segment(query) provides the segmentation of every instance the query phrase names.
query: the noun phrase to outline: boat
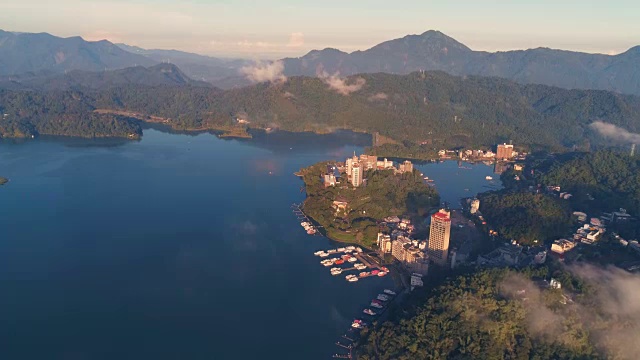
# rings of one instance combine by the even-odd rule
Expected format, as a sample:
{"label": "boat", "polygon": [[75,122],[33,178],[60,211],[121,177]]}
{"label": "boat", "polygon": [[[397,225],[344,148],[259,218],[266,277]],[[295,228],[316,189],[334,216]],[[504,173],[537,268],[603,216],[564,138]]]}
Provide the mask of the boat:
{"label": "boat", "polygon": [[385,272],[389,272],[389,269],[386,267],[382,267],[381,270]]}
{"label": "boat", "polygon": [[353,257],[350,257],[348,260],[348,262],[353,262],[351,263],[358,261],[357,258]]}
{"label": "boat", "polygon": [[385,289],[383,292],[386,294],[393,296],[397,295],[396,294],[395,292],[389,289]]}
{"label": "boat", "polygon": [[382,277],[387,275],[387,272],[384,272],[382,271],[377,274],[379,275],[377,276]]}
{"label": "boat", "polygon": [[311,224],[307,222],[303,222],[302,221],[301,226],[305,227],[311,225]]}
{"label": "boat", "polygon": [[344,252],[346,250],[343,246],[342,248],[338,248],[337,251],[340,252]]}
{"label": "boat", "polygon": [[319,256],[324,253],[324,250],[319,250],[321,251],[317,251],[313,254],[316,256]]}
{"label": "boat", "polygon": [[325,251],[329,254],[333,254],[337,252],[337,251],[336,249],[333,249]]}
{"label": "boat", "polygon": [[485,179],[488,180],[493,180],[493,177],[489,176],[486,176]]}
{"label": "boat", "polygon": [[321,253],[319,256],[323,258],[326,257],[330,256],[329,255],[328,253]]}
{"label": "boat", "polygon": [[312,235],[314,235],[316,232],[317,231],[313,229],[309,229],[308,231],[307,229],[307,234]]}
{"label": "boat", "polygon": [[340,268],[332,268],[331,270],[331,274],[335,276],[336,275],[337,275],[341,274],[343,270]]}
{"label": "boat", "polygon": [[352,257],[349,255],[342,255],[341,258],[346,261],[347,261]]}
{"label": "boat", "polygon": [[358,247],[355,249],[358,253],[362,253],[363,252],[362,248]]}
{"label": "boat", "polygon": [[344,249],[352,251],[356,249],[355,246],[348,246]]}
{"label": "boat", "polygon": [[337,261],[342,259],[339,258],[332,258],[328,259],[335,263]]}
{"label": "boat", "polygon": [[339,259],[335,261],[334,264],[339,265],[344,264],[344,260],[340,259]]}
{"label": "boat", "polygon": [[368,315],[373,316],[374,316],[378,314],[370,309],[364,309],[363,312],[364,313]]}
{"label": "boat", "polygon": [[376,275],[381,271],[376,269],[371,271],[371,275]]}
{"label": "boat", "polygon": [[353,277],[346,279],[350,282],[357,282],[359,279],[356,277]]}
{"label": "boat", "polygon": [[390,299],[387,295],[383,294],[378,294],[377,297],[378,300],[383,301],[388,301]]}
{"label": "boat", "polygon": [[423,180],[429,180],[429,178],[428,177],[424,177]]}
{"label": "boat", "polygon": [[367,268],[366,265],[365,265],[361,263],[358,263],[353,266],[358,270],[363,270]]}
{"label": "boat", "polygon": [[370,275],[370,273],[368,272],[361,272],[359,275],[360,278],[366,277]]}
{"label": "boat", "polygon": [[361,324],[353,322],[351,326],[356,329],[361,329],[363,326]]}
{"label": "boat", "polygon": [[333,261],[329,259],[324,259],[326,260],[321,261],[321,264],[325,266],[326,267],[331,266],[333,265]]}
{"label": "boat", "polygon": [[378,309],[382,309],[384,307],[380,304],[372,302],[370,305],[370,306]]}

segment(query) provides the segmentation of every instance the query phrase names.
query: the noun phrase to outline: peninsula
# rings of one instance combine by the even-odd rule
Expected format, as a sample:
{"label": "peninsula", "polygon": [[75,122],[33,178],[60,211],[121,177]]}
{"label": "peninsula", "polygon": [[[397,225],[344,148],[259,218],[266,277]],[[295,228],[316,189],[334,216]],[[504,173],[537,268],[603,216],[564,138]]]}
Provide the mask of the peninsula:
{"label": "peninsula", "polygon": [[403,217],[409,220],[419,220],[426,216],[440,204],[440,197],[435,189],[427,184],[418,170],[413,169],[413,165],[408,160],[396,167],[393,162],[387,160],[379,161],[375,156],[361,155],[358,159],[355,155],[342,163],[322,162],[301,170],[300,174],[305,184],[307,196],[302,208],[306,214],[324,228],[328,237],[337,241],[357,243],[370,248],[376,243],[379,230],[378,225],[384,219],[390,217]]}

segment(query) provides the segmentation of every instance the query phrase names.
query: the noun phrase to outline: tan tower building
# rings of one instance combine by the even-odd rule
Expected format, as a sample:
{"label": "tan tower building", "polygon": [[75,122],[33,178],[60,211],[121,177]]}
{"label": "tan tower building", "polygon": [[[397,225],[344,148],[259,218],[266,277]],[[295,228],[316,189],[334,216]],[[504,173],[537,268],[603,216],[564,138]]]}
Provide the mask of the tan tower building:
{"label": "tan tower building", "polygon": [[363,170],[360,164],[355,163],[357,164],[353,164],[352,168],[351,177],[351,182],[354,187],[357,187],[361,185],[363,180],[362,177]]}
{"label": "tan tower building", "polygon": [[447,265],[448,248],[449,248],[451,224],[450,212],[442,209],[440,211],[432,215],[431,218],[430,232],[428,246],[428,254],[435,264],[443,266]]}
{"label": "tan tower building", "polygon": [[501,144],[497,145],[496,157],[499,161],[504,159],[508,160],[512,158],[513,156],[513,152],[514,148],[513,145],[504,144]]}

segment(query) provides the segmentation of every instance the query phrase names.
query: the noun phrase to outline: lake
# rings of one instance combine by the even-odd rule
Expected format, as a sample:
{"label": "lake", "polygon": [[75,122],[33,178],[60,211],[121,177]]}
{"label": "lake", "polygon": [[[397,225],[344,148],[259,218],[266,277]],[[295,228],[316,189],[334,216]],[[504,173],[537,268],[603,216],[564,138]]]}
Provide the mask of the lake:
{"label": "lake", "polygon": [[[277,133],[258,133],[252,140],[222,140],[210,134],[172,134],[146,128],[141,142],[43,138],[17,143],[0,140],[0,174],[11,181],[0,188],[0,359],[326,359],[339,350],[334,344],[377,293],[394,286],[390,277],[365,279],[350,284],[341,276],[332,277],[313,252],[337,247],[324,237],[307,235],[292,212],[290,204],[303,201],[302,181],[292,173],[321,160],[342,159],[370,144],[370,136],[348,133],[325,135]],[[420,165],[419,169],[435,181],[444,201],[454,202],[486,187],[485,173],[492,174],[492,168],[480,164],[461,170],[455,162]]]}

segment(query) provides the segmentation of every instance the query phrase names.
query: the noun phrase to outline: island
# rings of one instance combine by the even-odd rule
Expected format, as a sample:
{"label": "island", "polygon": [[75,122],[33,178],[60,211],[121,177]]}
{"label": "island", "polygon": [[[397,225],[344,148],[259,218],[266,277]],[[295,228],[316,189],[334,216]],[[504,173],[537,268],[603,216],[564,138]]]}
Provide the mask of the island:
{"label": "island", "polygon": [[354,153],[354,158],[348,158],[344,163],[322,162],[303,169],[298,173],[304,181],[307,197],[302,206],[304,213],[323,228],[329,238],[337,241],[355,243],[371,248],[376,242],[380,224],[385,218],[396,217],[404,218],[417,224],[423,224],[426,216],[439,206],[440,198],[435,188],[428,185],[418,170],[414,169],[412,164],[407,161],[395,167],[392,161],[386,160],[380,161],[374,156],[362,155],[357,158]]}
{"label": "island", "polygon": [[2,185],[6,184],[9,180],[7,178],[1,177],[0,178],[0,185]]}

